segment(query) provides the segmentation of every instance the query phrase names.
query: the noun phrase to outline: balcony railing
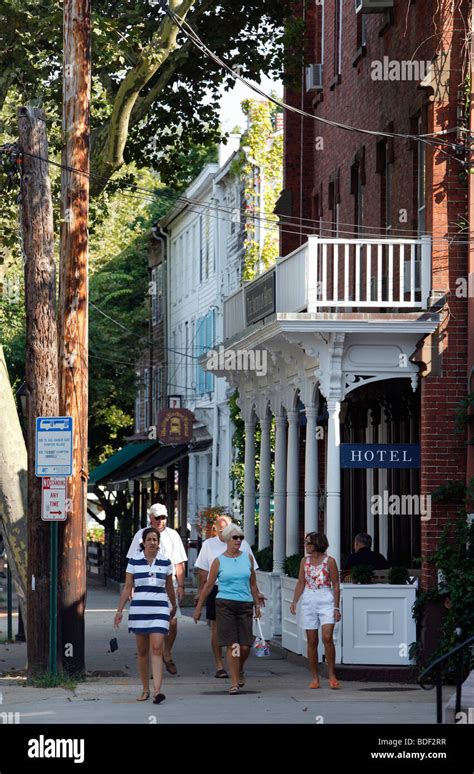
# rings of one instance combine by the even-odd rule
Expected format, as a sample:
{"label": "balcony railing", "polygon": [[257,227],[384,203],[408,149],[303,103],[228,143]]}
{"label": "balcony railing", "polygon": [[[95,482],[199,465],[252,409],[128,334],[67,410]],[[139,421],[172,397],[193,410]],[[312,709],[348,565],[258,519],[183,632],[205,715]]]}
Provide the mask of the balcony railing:
{"label": "balcony railing", "polygon": [[342,239],[310,236],[305,244],[285,257],[279,259],[275,267],[229,296],[224,303],[224,338],[228,339],[247,327],[246,296],[261,282],[268,297],[268,284],[264,280],[275,273],[275,312],[389,312],[427,310],[431,287],[431,238],[425,235],[419,239]]}

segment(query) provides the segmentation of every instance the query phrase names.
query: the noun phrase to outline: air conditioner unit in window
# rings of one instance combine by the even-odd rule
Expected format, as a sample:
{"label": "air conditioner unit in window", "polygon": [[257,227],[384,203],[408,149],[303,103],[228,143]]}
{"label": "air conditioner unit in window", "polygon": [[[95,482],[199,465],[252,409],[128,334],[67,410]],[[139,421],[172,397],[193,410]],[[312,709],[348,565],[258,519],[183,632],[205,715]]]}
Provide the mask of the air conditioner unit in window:
{"label": "air conditioner unit in window", "polygon": [[306,91],[318,91],[322,90],[323,86],[323,64],[310,64],[306,69]]}
{"label": "air conditioner unit in window", "polygon": [[394,0],[355,0],[356,13],[382,13],[394,7]]}

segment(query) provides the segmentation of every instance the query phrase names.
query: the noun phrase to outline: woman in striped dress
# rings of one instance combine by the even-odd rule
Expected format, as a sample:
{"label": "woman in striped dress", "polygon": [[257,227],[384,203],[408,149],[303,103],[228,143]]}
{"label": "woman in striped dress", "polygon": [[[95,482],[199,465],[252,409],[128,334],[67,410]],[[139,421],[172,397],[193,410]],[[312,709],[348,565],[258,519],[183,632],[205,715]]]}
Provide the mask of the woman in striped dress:
{"label": "woman in striped dress", "polygon": [[140,550],[135,557],[130,559],[126,571],[126,578],[114,622],[115,628],[121,624],[124,606],[134,590],[129,612],[129,631],[135,634],[137,649],[138,666],[143,688],[142,694],[136,701],[146,701],[149,697],[149,651],[151,645],[151,655],[154,689],[153,703],[159,704],[166,698],[161,692],[163,665],[163,653],[164,639],[169,630],[169,622],[176,612],[176,599],[172,580],[173,570],[171,562],[159,552],[160,535],[157,529],[151,527],[144,530]]}

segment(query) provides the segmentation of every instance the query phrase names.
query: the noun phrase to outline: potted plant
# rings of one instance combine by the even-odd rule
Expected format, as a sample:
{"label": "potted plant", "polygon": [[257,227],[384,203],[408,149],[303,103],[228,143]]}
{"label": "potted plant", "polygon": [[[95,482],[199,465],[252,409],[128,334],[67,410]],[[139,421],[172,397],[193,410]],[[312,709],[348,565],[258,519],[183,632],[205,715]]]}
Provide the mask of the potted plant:
{"label": "potted plant", "polygon": [[221,515],[228,514],[228,509],[222,506],[207,506],[198,512],[195,522],[196,529],[199,535],[204,539],[206,539],[213,536],[213,532],[216,520]]}
{"label": "potted plant", "polygon": [[368,565],[361,564],[356,566],[351,569],[351,576],[353,584],[371,584],[373,579],[374,572],[372,567]]}
{"label": "potted plant", "polygon": [[394,585],[404,585],[409,583],[409,574],[407,568],[403,567],[392,567],[389,572],[388,579],[389,584]]}

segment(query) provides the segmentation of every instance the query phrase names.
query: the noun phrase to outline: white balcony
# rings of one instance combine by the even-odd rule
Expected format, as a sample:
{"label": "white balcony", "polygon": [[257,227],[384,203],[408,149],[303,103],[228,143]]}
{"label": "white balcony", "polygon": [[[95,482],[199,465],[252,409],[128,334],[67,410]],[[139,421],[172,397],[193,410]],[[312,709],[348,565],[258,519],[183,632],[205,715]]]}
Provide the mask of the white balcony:
{"label": "white balcony", "polygon": [[[319,312],[348,313],[361,312],[385,313],[427,311],[431,287],[431,239],[428,235],[417,239],[341,239],[310,236],[307,243],[288,255],[278,260],[277,265],[224,300],[224,341],[274,313]],[[269,303],[273,292],[273,306]]]}

